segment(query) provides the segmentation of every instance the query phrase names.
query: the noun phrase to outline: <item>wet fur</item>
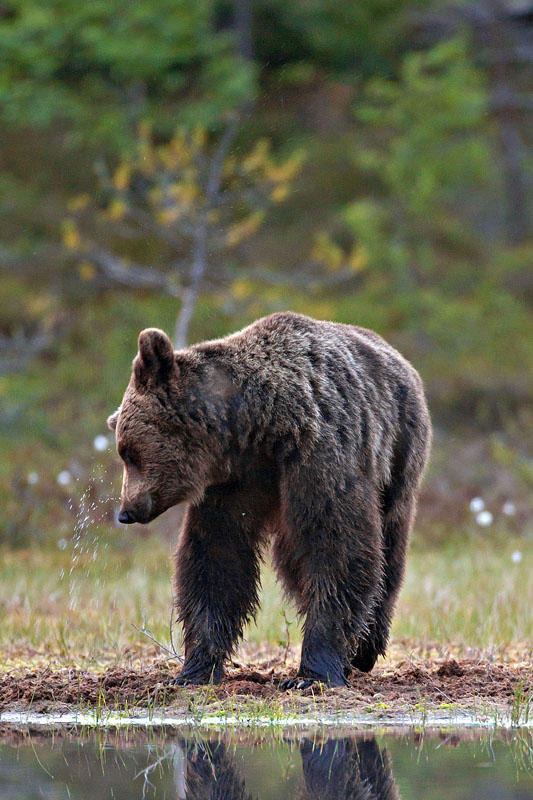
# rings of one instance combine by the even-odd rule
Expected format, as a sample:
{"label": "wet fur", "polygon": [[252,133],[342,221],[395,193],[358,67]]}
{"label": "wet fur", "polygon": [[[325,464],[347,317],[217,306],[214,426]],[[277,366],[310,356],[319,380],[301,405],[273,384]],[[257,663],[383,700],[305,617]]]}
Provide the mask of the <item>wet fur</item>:
{"label": "wet fur", "polygon": [[430,443],[430,423],[421,380],[412,366],[377,334],[358,327],[318,321],[292,313],[278,313],[262,319],[234,335],[172,353],[170,342],[160,330],[142,332],[131,382],[116,420],[118,450],[135,448],[140,460],[130,481],[126,473],[122,506],[132,508],[139,521],[147,521],[177,502],[189,501],[176,555],[176,603],[185,638],[185,662],[181,681],[195,683],[221,680],[224,661],[236,646],[246,623],[257,607],[261,547],[272,537],[275,568],[288,594],[294,599],[305,622],[299,677],[342,685],[353,666],[367,672],[386,651],[391,620],[402,576],[418,490]]}

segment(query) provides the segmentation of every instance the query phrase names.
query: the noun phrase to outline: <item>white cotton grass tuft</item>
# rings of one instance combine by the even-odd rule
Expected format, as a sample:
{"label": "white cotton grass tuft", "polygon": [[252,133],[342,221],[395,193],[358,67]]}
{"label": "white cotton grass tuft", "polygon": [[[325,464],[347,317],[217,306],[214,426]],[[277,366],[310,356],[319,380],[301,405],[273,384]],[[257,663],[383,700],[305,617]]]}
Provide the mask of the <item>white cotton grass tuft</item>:
{"label": "white cotton grass tuft", "polygon": [[503,506],[502,509],[503,514],[507,516],[514,516],[516,513],[516,508],[515,504],[511,501],[506,501]]}
{"label": "white cotton grass tuft", "polygon": [[39,481],[39,476],[37,472],[33,471],[27,475],[27,481],[29,485],[34,485],[38,483]]}
{"label": "white cotton grass tuft", "polygon": [[493,520],[493,516],[491,512],[487,510],[481,510],[476,516],[476,520],[477,524],[483,527],[486,527],[492,524]]}
{"label": "white cotton grass tuft", "polygon": [[518,550],[515,550],[511,555],[511,559],[513,563],[517,564],[521,563],[522,559],[522,552]]}
{"label": "white cotton grass tuft", "polygon": [[66,486],[70,484],[72,480],[72,474],[67,470],[63,470],[58,474],[56,479],[58,484],[62,486]]}
{"label": "white cotton grass tuft", "polygon": [[107,435],[99,434],[94,438],[93,442],[93,446],[96,451],[102,452],[108,449],[109,445],[109,441]]}
{"label": "white cotton grass tuft", "polygon": [[60,550],[64,550],[67,548],[68,544],[68,543],[67,539],[63,538],[60,538],[57,543],[58,547]]}
{"label": "white cotton grass tuft", "polygon": [[471,512],[476,513],[482,512],[485,508],[485,503],[481,497],[475,497],[471,500],[469,505]]}

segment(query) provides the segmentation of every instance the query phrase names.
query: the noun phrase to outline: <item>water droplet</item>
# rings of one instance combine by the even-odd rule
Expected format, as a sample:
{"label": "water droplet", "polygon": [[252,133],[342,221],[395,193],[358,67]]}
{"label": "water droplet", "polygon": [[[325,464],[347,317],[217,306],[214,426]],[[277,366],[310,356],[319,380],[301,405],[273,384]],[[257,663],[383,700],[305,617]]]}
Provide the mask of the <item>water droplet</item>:
{"label": "water droplet", "polygon": [[502,509],[503,513],[508,516],[514,516],[516,513],[516,508],[515,504],[511,501],[506,501],[503,506]]}
{"label": "water droplet", "polygon": [[481,497],[474,497],[470,502],[469,506],[471,511],[474,513],[482,512],[485,507],[485,503]]}
{"label": "water droplet", "polygon": [[102,452],[108,449],[109,445],[109,441],[107,436],[101,434],[97,435],[93,441],[93,446],[96,451]]}
{"label": "water droplet", "polygon": [[493,520],[493,516],[491,512],[486,510],[484,510],[479,512],[476,516],[476,520],[477,524],[483,527],[486,527],[492,524]]}
{"label": "water droplet", "polygon": [[59,485],[66,486],[70,484],[72,480],[72,474],[67,470],[62,470],[57,476],[57,482]]}

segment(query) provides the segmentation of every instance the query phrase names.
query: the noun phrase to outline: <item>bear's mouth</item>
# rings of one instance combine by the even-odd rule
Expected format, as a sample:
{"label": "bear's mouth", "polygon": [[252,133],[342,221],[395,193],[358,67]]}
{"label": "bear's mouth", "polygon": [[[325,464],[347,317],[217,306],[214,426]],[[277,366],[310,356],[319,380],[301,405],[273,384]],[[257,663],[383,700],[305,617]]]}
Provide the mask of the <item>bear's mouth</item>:
{"label": "bear's mouth", "polygon": [[161,511],[155,510],[149,512],[145,512],[128,510],[121,510],[118,515],[118,521],[123,524],[146,524],[150,522],[162,513]]}
{"label": "bear's mouth", "polygon": [[121,508],[118,515],[118,521],[123,524],[148,524],[169,509],[185,501],[186,495],[180,496],[177,500],[166,505],[155,502],[151,496],[144,506],[126,506]]}
{"label": "bear's mouth", "polygon": [[134,499],[125,499],[119,510],[118,517],[118,521],[123,524],[148,524],[171,508],[184,503],[194,503],[197,499],[192,492],[183,489],[179,492],[171,496],[161,496],[156,489],[144,494]]}

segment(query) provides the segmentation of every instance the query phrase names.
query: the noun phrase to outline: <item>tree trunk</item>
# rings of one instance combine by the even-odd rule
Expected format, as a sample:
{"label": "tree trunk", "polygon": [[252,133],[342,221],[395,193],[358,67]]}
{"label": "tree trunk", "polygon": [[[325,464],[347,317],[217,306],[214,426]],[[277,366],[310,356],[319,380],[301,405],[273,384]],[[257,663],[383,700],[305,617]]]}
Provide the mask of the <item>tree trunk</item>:
{"label": "tree trunk", "polygon": [[526,239],[529,233],[528,201],[526,183],[526,156],[518,121],[505,112],[498,116],[498,123],[502,157],[502,173],[506,200],[505,217],[506,239],[511,244],[518,244]]}
{"label": "tree trunk", "polygon": [[183,293],[182,305],[176,320],[174,339],[174,345],[176,349],[181,349],[187,346],[188,335],[190,325],[200,290],[202,281],[207,265],[207,219],[203,218],[198,225],[195,235],[192,265],[189,284]]}
{"label": "tree trunk", "polygon": [[252,12],[252,0],[234,0],[234,21],[237,37],[237,48],[240,56],[246,61],[251,62],[253,59],[253,40],[252,23],[253,19]]}
{"label": "tree trunk", "polygon": [[226,158],[239,130],[240,119],[237,113],[229,122],[211,160],[205,191],[206,204],[196,228],[194,240],[193,255],[189,284],[183,293],[183,302],[176,321],[174,339],[174,344],[177,349],[186,347],[190,324],[201,288],[203,277],[207,268],[208,262],[209,213],[215,205],[220,189],[224,164]]}

